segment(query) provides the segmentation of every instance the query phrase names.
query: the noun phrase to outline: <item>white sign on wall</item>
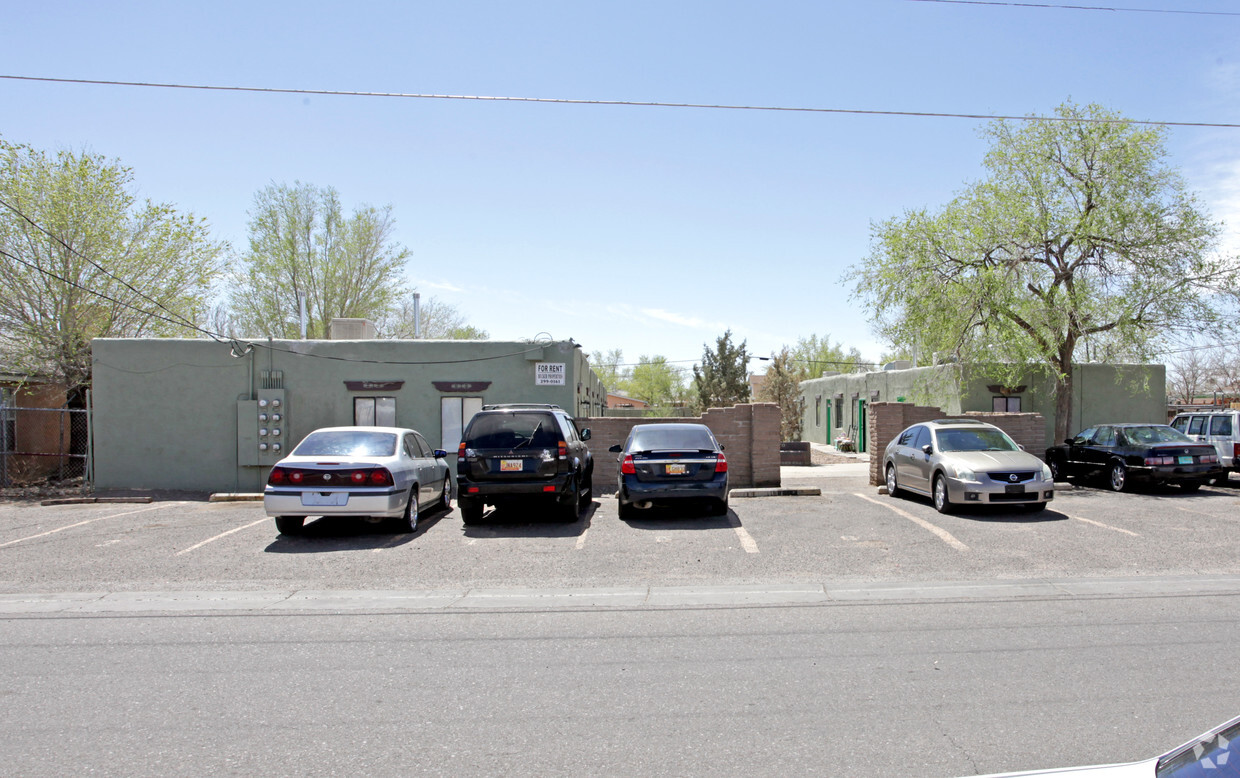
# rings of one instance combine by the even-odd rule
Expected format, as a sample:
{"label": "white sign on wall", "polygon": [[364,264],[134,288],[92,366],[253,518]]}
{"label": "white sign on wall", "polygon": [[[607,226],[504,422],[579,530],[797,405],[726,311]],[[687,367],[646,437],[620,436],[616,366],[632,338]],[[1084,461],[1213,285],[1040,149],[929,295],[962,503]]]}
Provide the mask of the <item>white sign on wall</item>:
{"label": "white sign on wall", "polygon": [[559,386],[565,385],[565,363],[535,362],[535,385],[544,386],[554,385]]}

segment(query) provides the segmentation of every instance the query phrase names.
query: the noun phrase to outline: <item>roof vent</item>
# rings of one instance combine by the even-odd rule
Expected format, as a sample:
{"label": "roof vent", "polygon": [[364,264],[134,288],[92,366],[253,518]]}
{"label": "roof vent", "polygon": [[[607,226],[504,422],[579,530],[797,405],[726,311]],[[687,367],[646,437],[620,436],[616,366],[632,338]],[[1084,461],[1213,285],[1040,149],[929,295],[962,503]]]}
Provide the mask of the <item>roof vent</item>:
{"label": "roof vent", "polygon": [[335,318],[330,321],[328,331],[328,340],[364,340],[375,339],[377,335],[376,327],[370,320],[359,318]]}

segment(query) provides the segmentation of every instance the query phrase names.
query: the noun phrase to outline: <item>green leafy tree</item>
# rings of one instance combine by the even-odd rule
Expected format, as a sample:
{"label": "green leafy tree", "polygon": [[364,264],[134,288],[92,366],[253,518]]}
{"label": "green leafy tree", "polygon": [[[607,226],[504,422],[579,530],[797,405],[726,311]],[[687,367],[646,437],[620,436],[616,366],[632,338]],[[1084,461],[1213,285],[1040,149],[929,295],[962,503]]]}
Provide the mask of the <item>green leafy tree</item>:
{"label": "green leafy tree", "polygon": [[699,412],[714,407],[728,407],[740,403],[748,402],[750,398],[750,385],[748,379],[748,367],[749,357],[745,340],[738,346],[732,343],[732,334],[730,329],[717,339],[715,351],[705,346],[701,365],[693,365],[694,387],[696,394],[694,406]]}
{"label": "green leafy tree", "polygon": [[1168,333],[1225,325],[1225,311],[1237,297],[1237,262],[1214,253],[1220,227],[1203,212],[1176,172],[1165,164],[1164,128],[1138,127],[1100,106],[1080,107],[1069,103],[1058,108],[1056,121],[990,123],[985,132],[992,144],[985,158],[986,178],[964,189],[939,212],[913,211],[874,225],[870,258],[852,271],[856,292],[875,317],[879,331],[897,348],[925,356],[942,351],[1009,376],[1034,364],[1044,365],[1056,379],[1055,439],[1067,437],[1073,398],[1072,369],[1082,342],[1106,343],[1110,352],[1141,356]]}
{"label": "green leafy tree", "polygon": [[816,333],[806,338],[798,338],[796,345],[789,351],[789,369],[802,380],[818,378],[828,373],[842,373],[853,372],[862,361],[861,353],[854,347],[846,351],[840,342],[832,344],[829,334],[820,338]]}
{"label": "green leafy tree", "polygon": [[308,338],[326,338],[329,322],[335,318],[364,318],[379,322],[410,294],[400,276],[411,253],[393,240],[394,223],[390,208],[360,207],[346,218],[337,190],[295,182],[293,186],[273,184],[257,192],[249,220],[249,250],[241,257],[241,267],[231,280],[230,309],[238,327],[251,336],[299,337],[300,299],[306,300]]}
{"label": "green leafy tree", "polygon": [[588,360],[592,369],[598,377],[608,392],[627,391],[628,387],[628,377],[627,372],[623,367],[623,355],[621,349],[612,349],[605,353],[595,350],[589,355]]}
{"label": "green leafy tree", "polygon": [[674,405],[683,395],[683,384],[680,371],[662,356],[650,357],[643,355],[632,369],[628,385],[628,394],[645,402],[654,407],[666,407]]}
{"label": "green leafy tree", "polygon": [[419,332],[422,339],[484,340],[490,338],[487,332],[468,323],[464,315],[454,306],[432,297],[422,298],[416,312],[420,325],[420,330],[414,326],[415,308],[411,295],[407,295],[377,324],[382,338],[412,339]]}
{"label": "green leafy tree", "polygon": [[132,169],[97,154],[63,151],[53,154],[0,140],[0,354],[10,370],[52,377],[68,386],[72,403],[91,379],[91,339],[102,337],[189,336],[206,323],[212,285],[221,272],[222,244],[211,240],[205,221],[166,204],[138,200]]}
{"label": "green leafy tree", "polygon": [[781,419],[781,440],[786,441],[799,441],[801,438],[804,408],[804,400],[800,394],[801,368],[789,348],[785,347],[774,357],[757,392],[759,401],[776,403],[780,407]]}

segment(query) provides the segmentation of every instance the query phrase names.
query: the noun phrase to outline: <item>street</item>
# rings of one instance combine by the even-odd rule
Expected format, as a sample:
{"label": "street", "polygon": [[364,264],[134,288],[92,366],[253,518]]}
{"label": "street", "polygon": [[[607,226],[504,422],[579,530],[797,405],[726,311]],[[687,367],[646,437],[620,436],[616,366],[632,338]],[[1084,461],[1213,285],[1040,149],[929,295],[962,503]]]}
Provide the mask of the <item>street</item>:
{"label": "street", "polygon": [[1061,492],[1046,512],[980,511],[941,516],[925,500],[888,498],[856,476],[828,477],[818,468],[821,496],[734,499],[728,517],[666,513],[621,522],[612,499],[601,495],[576,524],[529,523],[528,516],[496,514],[484,527],[464,527],[455,512],[425,515],[413,536],[383,524],[339,520],[310,522],[303,537],[278,536],[258,503],[165,502],[52,506],[0,503],[0,663],[1,757],[10,775],[275,774],[754,775],[948,776],[1149,758],[1240,712],[1235,642],[1240,601],[1240,538],[1234,488],[1115,494],[1090,488]]}

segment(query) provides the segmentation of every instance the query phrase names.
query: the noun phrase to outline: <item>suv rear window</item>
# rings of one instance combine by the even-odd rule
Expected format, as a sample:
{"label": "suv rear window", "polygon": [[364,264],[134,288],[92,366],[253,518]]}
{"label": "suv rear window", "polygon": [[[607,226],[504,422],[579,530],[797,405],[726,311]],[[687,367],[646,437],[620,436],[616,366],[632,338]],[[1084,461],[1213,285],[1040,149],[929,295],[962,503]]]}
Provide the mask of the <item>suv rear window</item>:
{"label": "suv rear window", "polygon": [[715,450],[715,445],[709,432],[702,428],[682,428],[661,429],[656,426],[644,429],[634,430],[631,450],[644,451],[671,450]]}
{"label": "suv rear window", "polygon": [[536,413],[502,413],[475,415],[468,428],[466,438],[471,447],[485,449],[552,448],[557,447],[561,432],[552,414]]}
{"label": "suv rear window", "polygon": [[1232,435],[1232,417],[1228,414],[1219,414],[1211,418],[1210,430],[1209,434],[1213,435],[1228,436]]}

